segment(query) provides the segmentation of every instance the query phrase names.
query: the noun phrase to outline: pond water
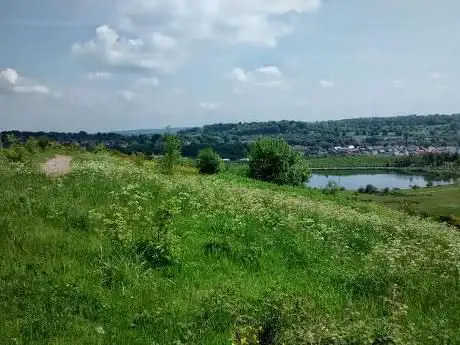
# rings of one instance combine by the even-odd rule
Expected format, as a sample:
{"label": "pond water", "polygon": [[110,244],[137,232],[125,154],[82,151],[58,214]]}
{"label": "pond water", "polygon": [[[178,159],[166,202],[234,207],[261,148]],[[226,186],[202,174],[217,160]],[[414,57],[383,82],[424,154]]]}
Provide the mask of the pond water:
{"label": "pond water", "polygon": [[405,174],[394,172],[363,172],[351,174],[345,172],[342,176],[338,171],[334,171],[332,175],[326,175],[326,173],[314,173],[308,184],[309,187],[320,188],[325,188],[329,181],[335,181],[338,185],[343,187],[348,190],[357,190],[361,187],[365,187],[370,184],[380,189],[388,188],[411,189],[413,186],[426,187],[430,180],[434,186],[441,185],[451,184],[455,182],[454,180],[434,180],[422,175],[417,175]]}

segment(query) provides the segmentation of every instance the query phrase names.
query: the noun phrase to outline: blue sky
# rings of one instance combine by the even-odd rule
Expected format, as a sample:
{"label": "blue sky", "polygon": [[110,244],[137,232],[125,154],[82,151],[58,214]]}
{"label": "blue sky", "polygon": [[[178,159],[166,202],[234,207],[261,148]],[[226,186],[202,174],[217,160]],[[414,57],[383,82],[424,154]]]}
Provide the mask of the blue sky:
{"label": "blue sky", "polygon": [[39,5],[27,0],[0,0],[0,129],[88,131],[201,125],[205,123],[286,119],[310,121],[357,117],[460,112],[460,67],[458,60],[460,53],[460,2],[455,0],[374,0],[110,0],[41,0]]}

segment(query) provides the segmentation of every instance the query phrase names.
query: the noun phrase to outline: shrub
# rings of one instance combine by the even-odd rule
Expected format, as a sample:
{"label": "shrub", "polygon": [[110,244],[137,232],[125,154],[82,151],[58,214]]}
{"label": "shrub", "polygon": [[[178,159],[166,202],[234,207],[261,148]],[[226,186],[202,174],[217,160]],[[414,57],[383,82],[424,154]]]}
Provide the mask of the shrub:
{"label": "shrub", "polygon": [[44,152],[46,149],[50,144],[50,140],[46,137],[40,137],[38,140],[38,145],[41,149]]}
{"label": "shrub", "polygon": [[140,167],[144,166],[144,164],[146,160],[146,158],[145,154],[141,153],[138,153],[133,155],[133,160],[135,164],[135,165]]}
{"label": "shrub", "polygon": [[141,240],[136,242],[134,246],[135,252],[141,260],[147,263],[153,268],[164,267],[172,264],[174,261],[170,246],[165,243],[156,243],[152,241],[146,240]]}
{"label": "shrub", "polygon": [[164,155],[160,162],[160,166],[161,170],[164,174],[172,174],[174,168],[178,163],[181,157],[181,144],[180,139],[176,136],[168,134],[164,136],[163,143],[163,153]]}
{"label": "shrub", "polygon": [[29,138],[25,144],[25,147],[27,151],[31,153],[35,153],[37,151],[38,147],[38,142],[40,142],[36,139],[31,137],[32,138]]}
{"label": "shrub", "polygon": [[72,208],[66,211],[66,215],[65,213],[67,230],[77,230],[87,232],[91,230],[91,224],[89,214],[77,208]]}
{"label": "shrub", "polygon": [[249,159],[249,173],[251,177],[265,181],[279,184],[302,185],[309,180],[311,173],[301,155],[294,151],[284,139],[280,138],[275,139],[267,138],[261,138],[253,143],[250,148]]}
{"label": "shrub", "polygon": [[341,191],[342,189],[336,181],[330,180],[327,184],[325,188],[323,189],[323,193],[327,195],[334,195]]}
{"label": "shrub", "polygon": [[372,194],[378,192],[378,188],[371,184],[368,184],[365,189],[364,192],[368,194]]}
{"label": "shrub", "polygon": [[100,143],[95,145],[90,148],[90,151],[97,154],[98,153],[103,153],[107,152],[107,148],[104,144]]}
{"label": "shrub", "polygon": [[25,162],[26,150],[23,146],[17,144],[13,144],[10,149],[6,150],[5,151],[5,157],[9,160],[13,162]]}
{"label": "shrub", "polygon": [[219,172],[221,168],[222,158],[211,148],[205,148],[199,152],[197,159],[197,167],[202,174],[215,174]]}

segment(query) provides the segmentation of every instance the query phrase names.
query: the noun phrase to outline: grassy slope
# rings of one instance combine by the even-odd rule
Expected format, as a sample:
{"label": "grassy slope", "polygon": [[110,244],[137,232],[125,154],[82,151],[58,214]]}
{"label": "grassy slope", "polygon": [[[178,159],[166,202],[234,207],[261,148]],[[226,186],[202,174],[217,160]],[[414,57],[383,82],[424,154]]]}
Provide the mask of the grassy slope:
{"label": "grassy slope", "polygon": [[[460,343],[460,293],[459,284],[460,238],[458,233],[443,225],[410,217],[375,205],[342,200],[329,200],[319,192],[286,187],[278,187],[237,177],[200,177],[185,169],[170,177],[159,175],[149,161],[142,168],[129,161],[106,155],[76,154],[73,174],[59,179],[50,179],[37,172],[35,167],[0,163],[0,344],[231,344],[257,344],[302,344],[388,344],[390,338],[398,343],[449,344]],[[156,243],[172,252],[157,251]],[[147,239],[155,246],[145,245]]]}

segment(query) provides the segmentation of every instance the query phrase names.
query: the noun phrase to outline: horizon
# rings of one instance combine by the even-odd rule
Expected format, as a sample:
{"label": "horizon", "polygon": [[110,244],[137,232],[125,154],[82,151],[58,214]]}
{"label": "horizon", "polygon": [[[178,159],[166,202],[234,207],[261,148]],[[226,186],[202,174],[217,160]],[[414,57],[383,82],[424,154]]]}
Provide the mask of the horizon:
{"label": "horizon", "polygon": [[179,0],[175,2],[164,0],[101,0],[96,3],[85,0],[74,0],[64,3],[54,0],[43,0],[39,9],[30,5],[30,0],[0,1],[0,37],[5,48],[0,57],[0,126],[2,130],[115,132],[128,128],[194,127],[217,123],[280,121],[286,119],[309,122],[355,118],[360,114],[369,114],[363,117],[389,117],[411,114],[455,113],[460,107],[457,91],[460,87],[460,68],[458,64],[460,25],[456,14],[460,12],[460,2],[452,0],[437,2],[421,2],[417,0],[375,2],[352,0],[345,2],[320,0],[258,1],[224,0]]}
{"label": "horizon", "polygon": [[152,128],[120,129],[105,131],[87,131],[83,130],[65,131],[32,130],[10,129],[4,129],[0,128],[0,133],[5,132],[38,132],[77,133],[83,131],[91,135],[99,133],[112,134],[118,134],[139,132],[150,131],[157,131],[161,132],[169,129],[177,132],[179,131],[196,128],[203,128],[207,126],[211,126],[221,124],[226,125],[233,124],[237,125],[238,124],[265,123],[272,122],[281,122],[285,121],[290,122],[294,122],[317,123],[333,121],[333,122],[351,120],[374,119],[383,118],[390,119],[415,116],[419,117],[438,116],[456,116],[460,115],[460,111],[449,114],[438,113],[434,114],[410,114],[391,116],[385,116],[377,117],[373,116],[365,117],[355,117],[326,120],[316,120],[308,121],[284,119],[277,120],[257,121],[253,121],[247,122],[243,121],[233,122],[219,122],[187,127],[183,126],[173,127],[169,126]]}

